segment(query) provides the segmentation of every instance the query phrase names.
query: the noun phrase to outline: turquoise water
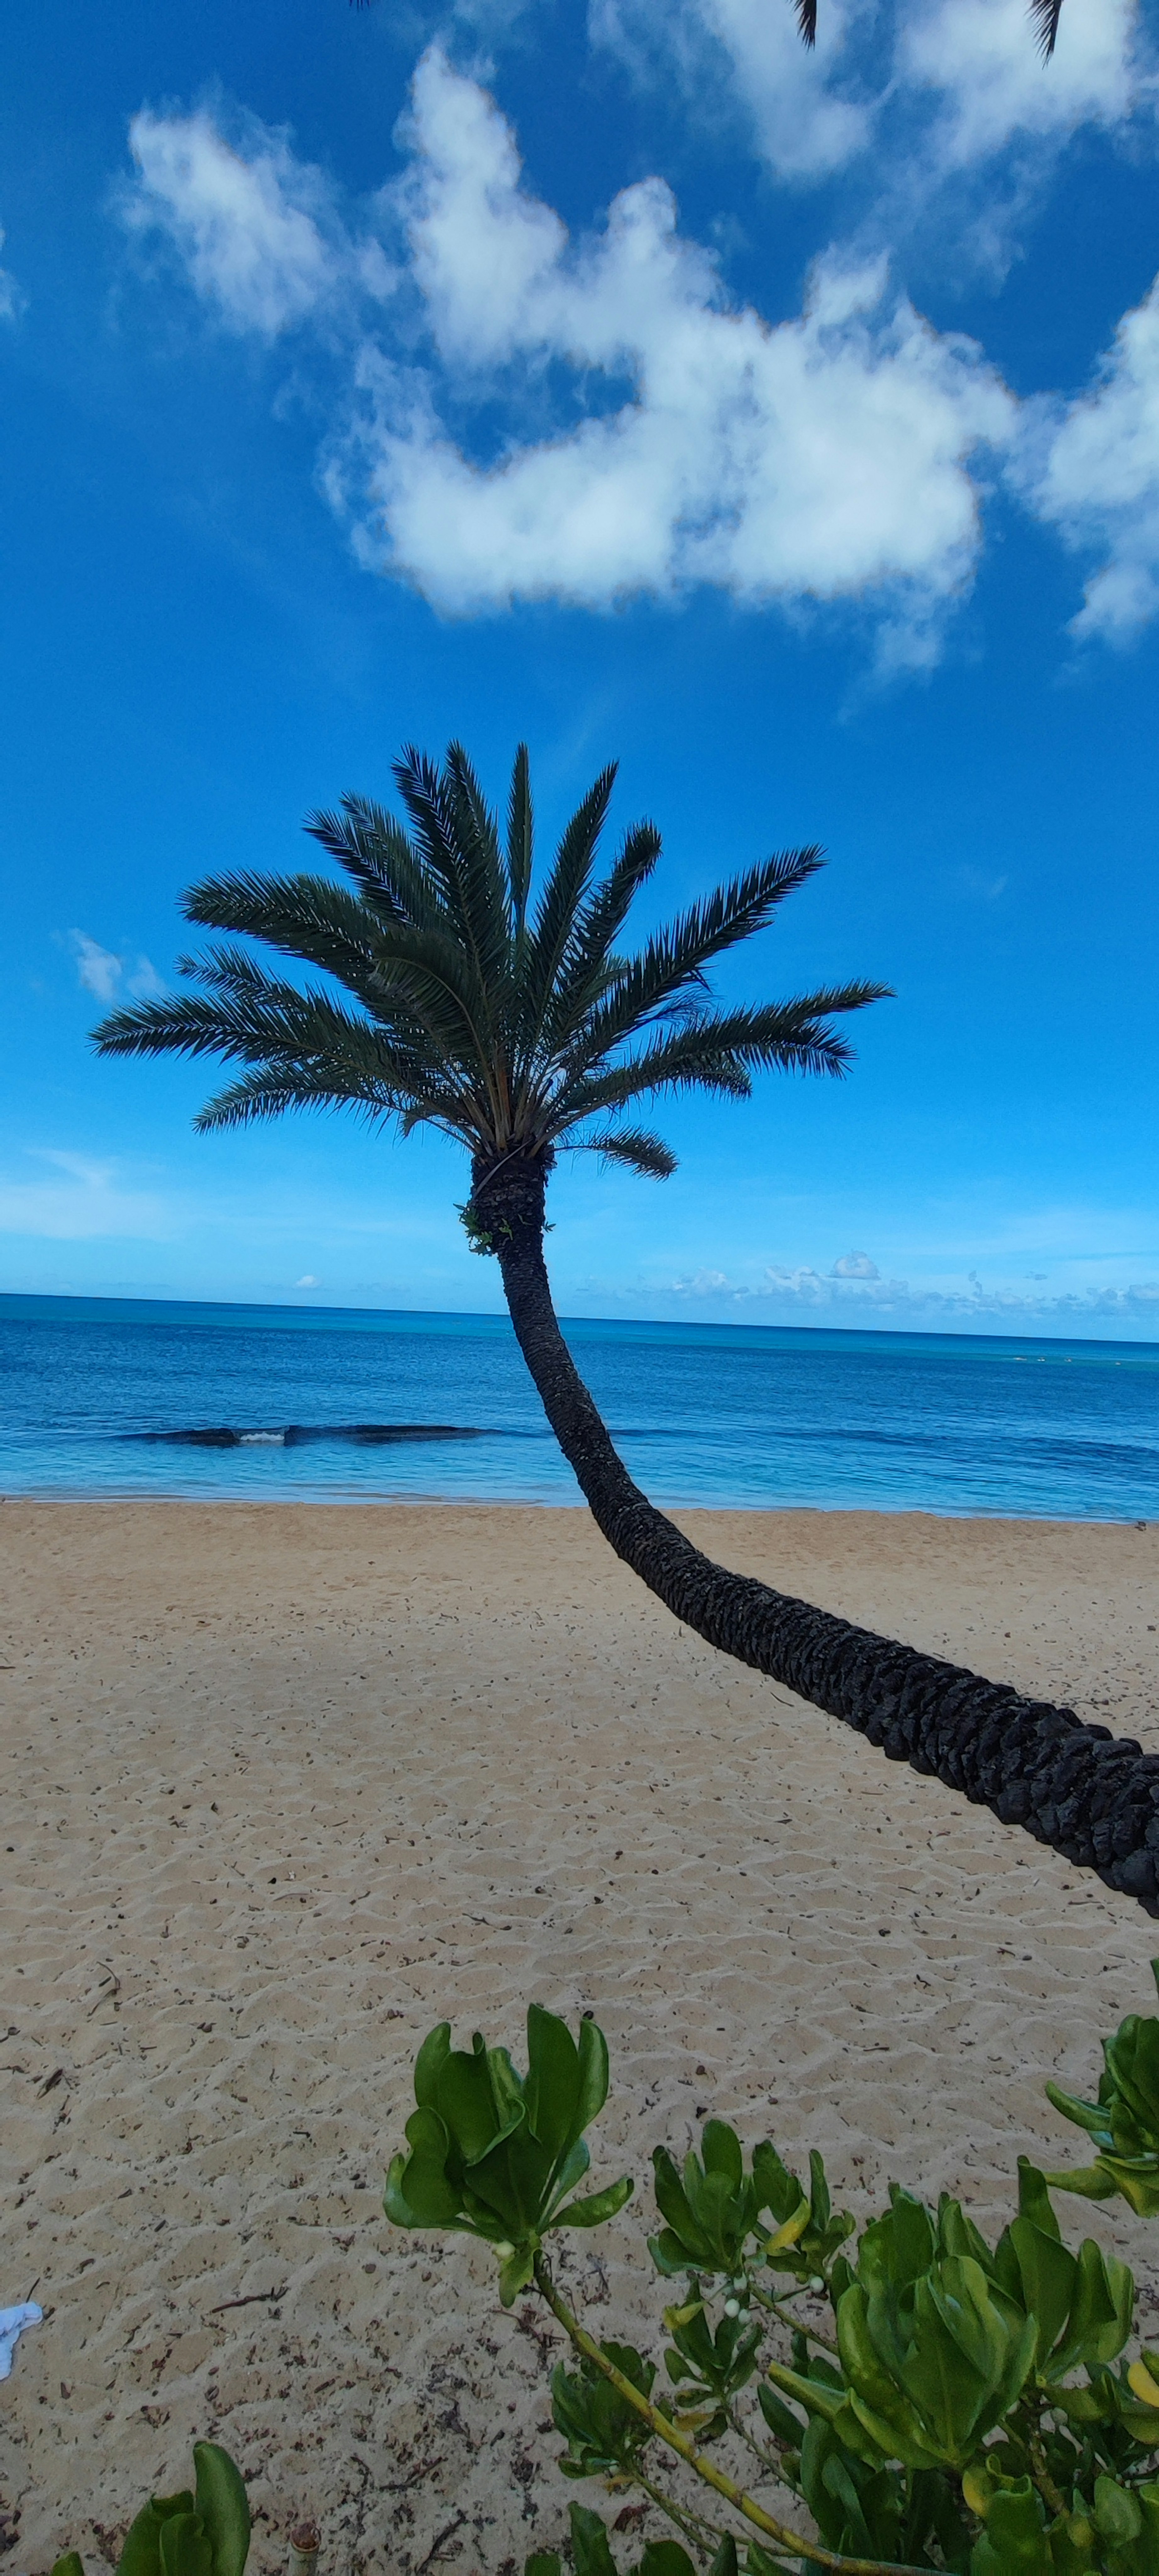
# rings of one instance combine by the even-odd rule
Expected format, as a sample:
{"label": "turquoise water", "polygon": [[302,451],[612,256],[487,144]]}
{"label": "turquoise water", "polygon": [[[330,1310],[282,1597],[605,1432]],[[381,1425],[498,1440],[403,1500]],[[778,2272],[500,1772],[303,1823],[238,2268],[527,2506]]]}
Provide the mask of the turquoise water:
{"label": "turquoise water", "polygon": [[[342,1500],[423,1496],[462,1501],[576,1502],[579,1491],[548,1430],[505,1317],[0,1296],[0,1493]],[[568,1341],[636,1479],[660,1504],[803,1505],[1105,1519],[1159,1519],[1159,1346],[564,1319]]]}

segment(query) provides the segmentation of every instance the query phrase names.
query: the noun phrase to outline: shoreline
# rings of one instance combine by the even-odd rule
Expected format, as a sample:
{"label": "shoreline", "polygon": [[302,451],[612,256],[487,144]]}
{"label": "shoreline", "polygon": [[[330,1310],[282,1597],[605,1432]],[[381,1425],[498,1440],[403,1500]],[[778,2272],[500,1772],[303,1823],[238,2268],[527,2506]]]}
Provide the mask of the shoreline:
{"label": "shoreline", "polygon": [[[589,1508],[578,1488],[573,1500],[554,1495],[548,1500],[504,1496],[492,1501],[411,1489],[370,1494],[363,1488],[254,1495],[183,1490],[104,1485],[98,1488],[5,1488],[0,1491],[0,1505],[54,1509],[96,1506],[147,1510],[178,1504],[211,1511],[240,1509],[276,1513],[292,1510],[441,1511],[488,1515],[502,1511],[540,1516],[586,1514]],[[666,1499],[653,1493],[648,1496],[662,1512],[681,1523],[813,1520],[968,1524],[988,1528],[1082,1530],[1159,1530],[1159,1517],[1076,1515],[926,1508],[911,1504],[765,1503],[710,1504]]]}
{"label": "shoreline", "polygon": [[[1103,2037],[1127,2011],[1152,2011],[1155,1928],[1130,1900],[691,1637],[615,1561],[583,1511],[539,1506],[167,1504],[9,1503],[0,1511],[0,1687],[6,1856],[2,1895],[0,2153],[8,2211],[3,2300],[38,2297],[46,2319],[20,2342],[0,2417],[0,2488],[22,2514],[13,2565],[34,2575],[72,2545],[92,2564],[147,2491],[180,2483],[195,2434],[223,2439],[253,2484],[256,2576],[283,2569],[288,2524],[315,2511],[330,2567],[413,2576],[459,2512],[457,2576],[490,2576],[559,2540],[568,2501],[534,2350],[469,2246],[398,2238],[381,2217],[381,2170],[402,2136],[415,2045],[443,2014],[521,2050],[526,2002],[597,2013],[612,2046],[612,2097],[594,2136],[596,2181],[628,2167],[648,2210],[648,2152],[663,2139],[679,2154],[711,2110],[796,2161],[815,2142],[847,2197],[892,2175],[926,2196],[957,2188],[987,2226],[1012,2209],[1016,2153],[1073,2163],[1077,2142],[1043,2100],[1045,2076],[1089,2093]],[[1159,1744],[1159,1531],[1128,1526],[807,1511],[680,1514],[692,1534],[730,1562]],[[570,2280],[599,2332],[637,2339],[656,2306],[637,2222],[625,2218],[574,2250]],[[1143,2332],[1158,2340],[1159,2266],[1129,2212],[1075,2207],[1068,2232],[1113,2244],[1141,2275]]]}

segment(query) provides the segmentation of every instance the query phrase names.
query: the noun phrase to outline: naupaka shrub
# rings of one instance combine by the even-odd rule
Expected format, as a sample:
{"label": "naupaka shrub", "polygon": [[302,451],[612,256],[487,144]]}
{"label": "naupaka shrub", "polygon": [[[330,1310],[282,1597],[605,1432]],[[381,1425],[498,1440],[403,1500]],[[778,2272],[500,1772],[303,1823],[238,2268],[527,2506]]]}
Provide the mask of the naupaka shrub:
{"label": "naupaka shrub", "polygon": [[[734,2128],[715,2118],[680,2164],[661,2146],[652,2157],[658,2226],[647,2247],[668,2293],[660,2365],[631,2346],[590,2336],[550,2270],[547,2239],[560,2228],[600,2226],[625,2208],[630,2178],[576,2199],[590,2160],[585,2134],[607,2099],[607,2043],[587,2017],[574,2040],[560,2019],[534,2005],[527,2015],[527,2074],[476,2034],[470,2053],[454,2050],[446,2022],[429,2035],[417,2058],[407,2151],[392,2160],[384,2207],[396,2225],[473,2233],[496,2253],[503,2304],[534,2287],[564,2330],[573,2352],[551,2372],[552,2411],[569,2480],[601,2479],[617,2498],[636,2488],[681,2536],[648,2541],[633,2576],[770,2576],[776,2568],[956,2570],[963,2576],[1159,2576],[1159,2352],[1133,2346],[1136,2290],[1129,2267],[1088,2238],[1075,2251],[1064,2242],[1051,2191],[1124,2198],[1138,2215],[1159,2214],[1159,2020],[1130,2016],[1108,2042],[1096,2104],[1047,2088],[1052,2103],[1087,2131],[1097,2152],[1088,2166],[1048,2175],[1019,2158],[1016,2213],[992,2245],[956,2199],[943,2194],[934,2210],[896,2183],[884,2208],[861,2218],[833,2208],[822,2158],[813,2152],[806,2184],[765,2140],[747,2154]],[[569,2512],[575,2576],[618,2576],[604,2520],[576,2501]],[[559,2576],[559,2558],[544,2552],[527,2561],[526,2576]]]}

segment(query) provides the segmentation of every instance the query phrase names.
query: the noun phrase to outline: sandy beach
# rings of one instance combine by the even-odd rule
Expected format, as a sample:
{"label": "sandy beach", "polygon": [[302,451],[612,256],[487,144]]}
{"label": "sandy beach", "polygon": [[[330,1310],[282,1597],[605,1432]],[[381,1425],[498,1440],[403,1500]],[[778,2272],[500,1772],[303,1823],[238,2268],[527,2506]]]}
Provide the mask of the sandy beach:
{"label": "sandy beach", "polygon": [[[324,2524],[324,2571],[509,2570],[559,2538],[567,2507],[534,2336],[499,2308],[489,2267],[466,2245],[399,2238],[380,2215],[381,2169],[402,2135],[415,2044],[442,2015],[520,2047],[526,2001],[597,2014],[612,2044],[613,2095],[595,2138],[597,2179],[631,2167],[649,2212],[647,2151],[662,2140],[681,2152],[709,2108],[796,2154],[816,2142],[850,2195],[890,2174],[927,2193],[959,2187],[985,2220],[1006,2210],[1017,2151],[1073,2162],[1080,2142],[1044,2103],[1044,2077],[1093,2084],[1100,2038],[1127,2009],[1150,2009],[1156,1927],[1135,1905],[685,1634],[617,1565],[578,1510],[5,1502],[0,1510],[0,1739],[3,1749],[3,2305],[35,2295],[45,2310],[0,2394],[0,2485],[12,2571],[36,2576],[68,2545],[99,2566],[147,2490],[183,2482],[192,2437],[216,2433],[252,2482],[257,2571],[284,2566],[286,2529],[307,2508]],[[755,1512],[681,1516],[722,1559],[1159,1745],[1159,1529]],[[567,2277],[599,2332],[638,2332],[659,2307],[632,2212],[569,2253]],[[1154,2230],[1074,2205],[1075,2215],[1157,2279]]]}

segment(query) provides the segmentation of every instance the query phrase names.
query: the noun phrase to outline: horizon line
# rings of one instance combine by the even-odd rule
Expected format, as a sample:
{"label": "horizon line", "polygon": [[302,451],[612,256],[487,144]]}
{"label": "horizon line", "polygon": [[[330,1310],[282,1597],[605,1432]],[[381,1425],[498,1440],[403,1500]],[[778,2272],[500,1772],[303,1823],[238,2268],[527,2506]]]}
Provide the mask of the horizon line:
{"label": "horizon line", "polygon": [[[854,1333],[882,1339],[900,1338],[977,1343],[1073,1342],[1097,1348],[1159,1351],[1159,1341],[1111,1338],[1085,1332],[1008,1332],[851,1322],[822,1324],[803,1322],[782,1323],[685,1317],[561,1314],[559,1324],[628,1326],[638,1329],[721,1331],[744,1333],[804,1333],[831,1337]],[[514,1329],[506,1309],[409,1308],[404,1306],[308,1305],[274,1299],[153,1296],[142,1293],[0,1290],[0,1321],[6,1305],[104,1305],[112,1307],[197,1307],[212,1311],[295,1316],[350,1316],[488,1322]]]}

